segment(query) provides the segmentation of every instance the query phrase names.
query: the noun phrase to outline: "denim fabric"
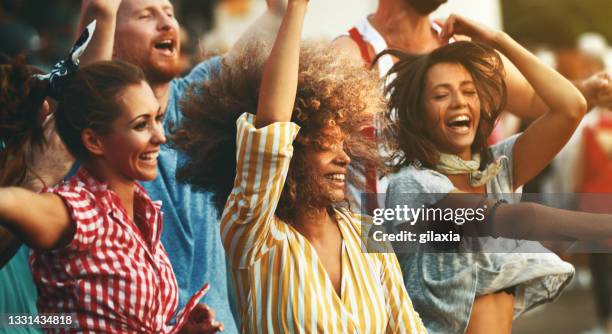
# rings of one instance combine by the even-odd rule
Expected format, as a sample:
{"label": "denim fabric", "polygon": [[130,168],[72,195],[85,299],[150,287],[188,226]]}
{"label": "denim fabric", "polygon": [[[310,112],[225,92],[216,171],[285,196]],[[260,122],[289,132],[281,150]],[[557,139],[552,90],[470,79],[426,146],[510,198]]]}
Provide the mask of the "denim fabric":
{"label": "denim fabric", "polygon": [[[177,182],[176,177],[177,170],[185,161],[185,157],[172,148],[171,144],[162,146],[158,160],[159,175],[154,181],[142,183],[151,199],[162,201],[162,211],[164,215],[164,223],[162,235],[162,242],[168,254],[179,285],[179,309],[183,307],[190,297],[205,283],[209,283],[211,288],[201,301],[212,307],[216,313],[216,318],[225,325],[225,333],[237,333],[237,328],[230,307],[228,292],[228,280],[225,254],[220,237],[220,228],[211,193],[197,191],[188,184]],[[196,66],[188,76],[171,81],[169,99],[164,124],[167,134],[181,122],[180,100],[185,97],[190,85],[201,83],[220,72],[221,59],[217,56]]]}
{"label": "denim fabric", "polygon": [[[423,252],[421,247],[417,252],[409,254],[398,254],[407,290],[429,333],[464,333],[468,322],[475,297],[482,295],[498,292],[510,287],[516,287],[514,313],[515,317],[539,305],[556,299],[574,275],[574,268],[536,242],[532,241],[506,239],[502,238],[483,237],[472,240],[481,245],[484,252],[454,253],[439,253]],[[432,196],[421,196],[423,203],[410,203],[415,207],[434,204],[441,199],[441,195],[453,190],[453,185],[447,177],[435,171],[419,167],[407,166],[391,177],[386,199],[386,207],[394,207],[402,203],[402,194],[415,193],[423,194],[430,193]],[[491,147],[494,159],[504,155],[509,159],[503,161],[503,168],[497,176],[486,184],[486,193],[498,199],[512,192],[512,151],[517,135]],[[485,252],[494,243],[496,252]]]}

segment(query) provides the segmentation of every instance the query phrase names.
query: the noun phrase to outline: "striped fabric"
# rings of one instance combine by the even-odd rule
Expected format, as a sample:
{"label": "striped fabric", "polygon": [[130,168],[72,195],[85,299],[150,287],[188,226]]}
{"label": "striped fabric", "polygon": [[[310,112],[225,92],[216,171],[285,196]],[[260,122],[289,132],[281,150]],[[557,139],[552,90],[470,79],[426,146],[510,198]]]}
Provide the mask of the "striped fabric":
{"label": "striped fabric", "polygon": [[360,218],[345,210],[334,210],[343,237],[341,296],[337,295],[315,249],[307,239],[289,225],[276,218],[274,214],[286,177],[293,151],[292,143],[300,127],[292,123],[275,123],[260,129],[254,128],[254,115],[243,114],[237,122],[237,174],[233,190],[226,205],[221,222],[222,236],[230,261],[234,283],[237,293],[243,333],[421,333],[425,330],[419,317],[413,308],[404,286],[399,264],[394,254],[370,254],[360,252]]}
{"label": "striped fabric", "polygon": [[[169,325],[178,304],[178,287],[169,261],[160,240],[162,226],[161,203],[151,201],[139,184],[135,183],[134,202],[134,215],[147,229],[144,236],[128,216],[115,193],[108,189],[106,183],[100,183],[81,168],[73,178],[55,188],[44,190],[59,195],[64,201],[76,226],[75,234],[70,244],[63,248],[45,252],[33,252],[30,261],[35,282],[39,291],[38,307],[40,313],[65,313],[76,314],[77,330],[81,333],[174,333],[184,324],[186,317],[206,291],[207,286],[194,295],[178,318],[175,325]],[[46,329],[49,332],[71,332],[75,329]]]}

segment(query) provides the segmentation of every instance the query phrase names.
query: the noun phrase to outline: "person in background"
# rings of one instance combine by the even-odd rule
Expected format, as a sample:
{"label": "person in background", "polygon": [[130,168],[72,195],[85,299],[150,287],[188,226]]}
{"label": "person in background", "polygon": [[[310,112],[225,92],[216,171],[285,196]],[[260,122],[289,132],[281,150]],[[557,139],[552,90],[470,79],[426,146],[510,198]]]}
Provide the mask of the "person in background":
{"label": "person in background", "polygon": [[[387,49],[395,49],[412,54],[421,54],[428,53],[448,43],[450,35],[443,39],[440,35],[442,29],[441,22],[436,22],[429,16],[448,0],[379,0],[376,11],[359,22],[345,35],[339,37],[333,42],[335,47],[364,62],[367,67],[376,66],[381,78],[386,75],[397,59],[388,54],[378,58],[376,64],[372,63],[376,55]],[[513,97],[507,101],[506,110],[523,119],[534,120],[546,112],[548,108],[537,95],[527,81],[512,63],[502,54],[505,70],[505,78],[507,85],[507,95]],[[600,72],[584,80],[573,82],[586,98],[589,106],[612,106],[612,83],[607,78],[607,72]],[[365,189],[350,188],[354,198],[361,199],[360,193],[364,191],[368,193],[385,193],[389,180],[379,171],[368,169],[365,175]],[[374,198],[367,197],[369,202],[364,206],[370,213],[372,208],[383,203],[376,203]],[[378,126],[374,125],[376,129],[366,129],[372,138],[377,138]],[[470,1],[465,1],[466,6],[472,5]],[[465,39],[464,35],[454,39]]]}
{"label": "person in background", "polygon": [[[185,97],[189,87],[193,84],[205,81],[220,73],[221,57],[211,58],[196,65],[187,76],[179,78],[181,53],[179,35],[179,24],[174,14],[174,8],[169,0],[83,0],[80,25],[95,18],[98,22],[98,32],[83,59],[84,63],[100,60],[119,59],[131,62],[141,67],[161,107],[165,111],[164,126],[169,134],[172,126],[180,125],[183,117],[180,108],[180,100]],[[193,294],[203,283],[210,283],[211,289],[203,299],[214,311],[218,320],[224,324],[225,332],[237,333],[237,327],[230,308],[231,302],[228,293],[228,276],[225,252],[222,245],[217,217],[211,193],[194,190],[191,185],[176,180],[177,169],[183,164],[185,158],[169,145],[162,145],[159,158],[159,175],[153,181],[144,183],[144,187],[153,199],[164,202],[164,226],[162,241],[172,263],[180,289],[180,305],[184,305],[189,295]],[[253,25],[224,58],[232,58],[232,53],[255,35],[272,37],[278,28],[282,12],[278,10],[277,0],[268,0],[268,10]]]}

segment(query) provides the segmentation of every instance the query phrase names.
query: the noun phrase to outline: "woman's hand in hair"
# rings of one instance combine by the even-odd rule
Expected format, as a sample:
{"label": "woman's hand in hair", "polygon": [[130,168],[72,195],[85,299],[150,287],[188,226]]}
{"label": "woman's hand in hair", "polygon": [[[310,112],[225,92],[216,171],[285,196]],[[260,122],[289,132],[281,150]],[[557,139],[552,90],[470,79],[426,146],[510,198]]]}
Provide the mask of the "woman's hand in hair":
{"label": "woman's hand in hair", "polygon": [[54,118],[48,117],[43,126],[44,130],[45,142],[40,145],[32,147],[30,153],[30,164],[25,182],[22,186],[33,191],[39,191],[45,186],[50,187],[60,182],[66,175],[74,163],[74,159],[68,151],[56,132]]}
{"label": "woman's hand in hair", "polygon": [[492,46],[495,46],[500,36],[504,34],[502,31],[491,28],[470,19],[455,14],[451,14],[444,24],[441,34],[441,38],[446,41],[447,41],[457,35],[469,36],[472,40],[483,42]]}

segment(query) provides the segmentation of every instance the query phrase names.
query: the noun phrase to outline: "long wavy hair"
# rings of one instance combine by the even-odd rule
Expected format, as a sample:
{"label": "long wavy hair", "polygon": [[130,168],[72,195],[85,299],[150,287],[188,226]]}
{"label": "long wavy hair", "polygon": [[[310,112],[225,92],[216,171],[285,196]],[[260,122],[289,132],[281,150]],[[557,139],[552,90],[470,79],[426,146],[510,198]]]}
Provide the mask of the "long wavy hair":
{"label": "long wavy hair", "polygon": [[396,50],[388,50],[380,54],[377,58],[385,54],[391,54],[399,59],[387,75],[396,77],[387,86],[385,90],[389,97],[388,106],[383,119],[383,131],[386,150],[390,153],[387,163],[394,170],[418,161],[426,168],[434,168],[439,160],[439,152],[433,140],[432,131],[433,125],[428,120],[424,103],[425,90],[429,68],[440,63],[460,64],[466,69],[473,79],[481,105],[481,115],[472,147],[472,152],[481,154],[481,169],[492,159],[487,140],[501,111],[505,108],[507,96],[504,78],[505,72],[501,58],[493,48],[483,44],[462,41],[449,44],[424,55],[409,55]]}
{"label": "long wavy hair", "polygon": [[[337,124],[349,138],[345,142],[345,149],[353,162],[353,173],[348,174],[348,181],[360,186],[354,172],[363,172],[364,166],[373,165],[383,168],[384,164],[378,157],[376,143],[362,136],[360,131],[363,126],[372,122],[373,115],[385,111],[380,81],[375,72],[366,70],[361,62],[348,58],[334,50],[328,42],[305,42],[301,48],[297,96],[291,120],[302,127],[294,144],[294,153],[276,213],[282,220],[291,220],[298,205],[317,206],[316,196],[320,191],[308,176],[308,162],[304,152],[307,147],[321,148],[335,138],[325,138],[321,130],[331,124]],[[182,109],[185,119],[172,137],[175,145],[188,156],[188,162],[178,173],[179,179],[189,182],[197,188],[213,192],[215,205],[221,213],[234,183],[236,168],[236,119],[245,112],[256,113],[260,83],[264,66],[270,47],[262,42],[251,42],[231,64],[223,60],[221,74],[203,84],[193,87],[189,95],[182,103]]]}
{"label": "long wavy hair", "polygon": [[30,147],[44,144],[42,107],[48,88],[48,83],[32,78],[32,74],[41,74],[41,70],[35,67],[26,65],[25,57],[19,55],[9,64],[0,65],[0,139],[4,147],[0,149],[0,186],[12,186],[21,185],[24,181],[28,172]]}

